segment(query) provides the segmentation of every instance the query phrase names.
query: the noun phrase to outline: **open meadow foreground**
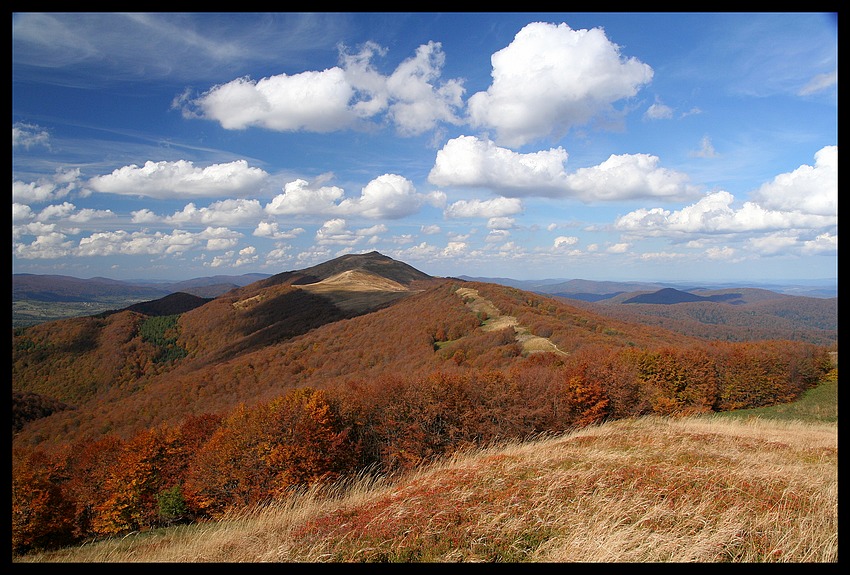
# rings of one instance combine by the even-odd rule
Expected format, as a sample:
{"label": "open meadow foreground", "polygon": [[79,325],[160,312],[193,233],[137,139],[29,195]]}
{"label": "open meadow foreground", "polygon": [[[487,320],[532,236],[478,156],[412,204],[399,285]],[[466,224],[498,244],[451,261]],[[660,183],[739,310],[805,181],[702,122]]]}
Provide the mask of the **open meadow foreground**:
{"label": "open meadow foreground", "polygon": [[793,404],[756,410],[676,418],[649,416],[590,426],[565,434],[459,453],[393,480],[365,478],[327,488],[313,488],[270,505],[233,514],[221,521],[155,530],[19,558],[31,562],[838,562],[837,382],[821,384]]}

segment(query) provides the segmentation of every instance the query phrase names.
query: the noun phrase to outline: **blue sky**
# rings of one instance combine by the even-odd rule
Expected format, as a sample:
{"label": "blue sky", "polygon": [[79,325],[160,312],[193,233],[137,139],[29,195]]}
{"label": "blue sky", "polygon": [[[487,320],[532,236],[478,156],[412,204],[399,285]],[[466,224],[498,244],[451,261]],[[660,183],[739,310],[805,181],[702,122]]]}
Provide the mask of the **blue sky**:
{"label": "blue sky", "polygon": [[117,13],[15,13],[12,19],[12,98],[13,272],[114,278],[179,280],[218,274],[275,273],[308,267],[346,253],[378,251],[433,275],[612,280],[763,282],[837,277],[837,15],[820,13]]}

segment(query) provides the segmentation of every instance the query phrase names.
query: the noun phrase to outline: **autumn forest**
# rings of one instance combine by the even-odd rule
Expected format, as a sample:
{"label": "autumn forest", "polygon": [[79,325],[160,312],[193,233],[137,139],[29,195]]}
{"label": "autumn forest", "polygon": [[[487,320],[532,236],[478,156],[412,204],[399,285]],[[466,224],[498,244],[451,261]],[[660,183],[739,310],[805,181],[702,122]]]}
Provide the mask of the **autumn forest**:
{"label": "autumn forest", "polygon": [[[229,512],[281,498],[300,489],[364,474],[391,476],[464,449],[548,433],[558,433],[601,422],[652,414],[672,416],[750,408],[791,402],[833,373],[836,345],[758,336],[725,338],[716,325],[709,337],[648,322],[628,321],[559,298],[490,283],[429,276],[407,265],[375,252],[341,257],[305,270],[281,273],[213,298],[171,298],[138,307],[13,329],[12,553],[19,554],[183,522],[215,521]],[[487,306],[473,305],[472,292]],[[547,346],[529,348],[531,338]]]}

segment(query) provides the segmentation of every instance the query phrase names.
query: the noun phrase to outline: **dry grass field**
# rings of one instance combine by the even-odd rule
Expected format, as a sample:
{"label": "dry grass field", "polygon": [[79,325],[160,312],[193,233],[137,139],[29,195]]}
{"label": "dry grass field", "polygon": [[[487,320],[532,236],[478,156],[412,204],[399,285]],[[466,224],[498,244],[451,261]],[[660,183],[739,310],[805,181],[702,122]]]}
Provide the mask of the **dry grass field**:
{"label": "dry grass field", "polygon": [[837,417],[837,381],[815,394],[816,402],[833,402],[829,417],[793,418],[698,416],[678,418],[647,417],[610,422],[551,437],[543,437],[457,454],[397,478],[362,478],[333,486],[311,489],[266,506],[235,514],[222,521],[150,531],[17,559],[23,562],[711,562],[838,562],[838,478]]}

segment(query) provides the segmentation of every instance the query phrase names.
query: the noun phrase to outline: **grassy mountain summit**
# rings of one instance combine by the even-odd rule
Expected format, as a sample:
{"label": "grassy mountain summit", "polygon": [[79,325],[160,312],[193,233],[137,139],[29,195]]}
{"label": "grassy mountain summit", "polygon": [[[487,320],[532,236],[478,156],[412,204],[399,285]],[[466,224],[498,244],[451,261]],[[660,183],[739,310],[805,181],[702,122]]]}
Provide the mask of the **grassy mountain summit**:
{"label": "grassy mountain summit", "polygon": [[251,285],[252,288],[263,288],[283,283],[296,285],[311,284],[325,280],[344,272],[359,271],[370,273],[405,285],[409,285],[418,280],[427,280],[434,279],[429,275],[424,273],[403,262],[395,260],[376,251],[363,254],[347,254],[305,269],[282,272]]}

